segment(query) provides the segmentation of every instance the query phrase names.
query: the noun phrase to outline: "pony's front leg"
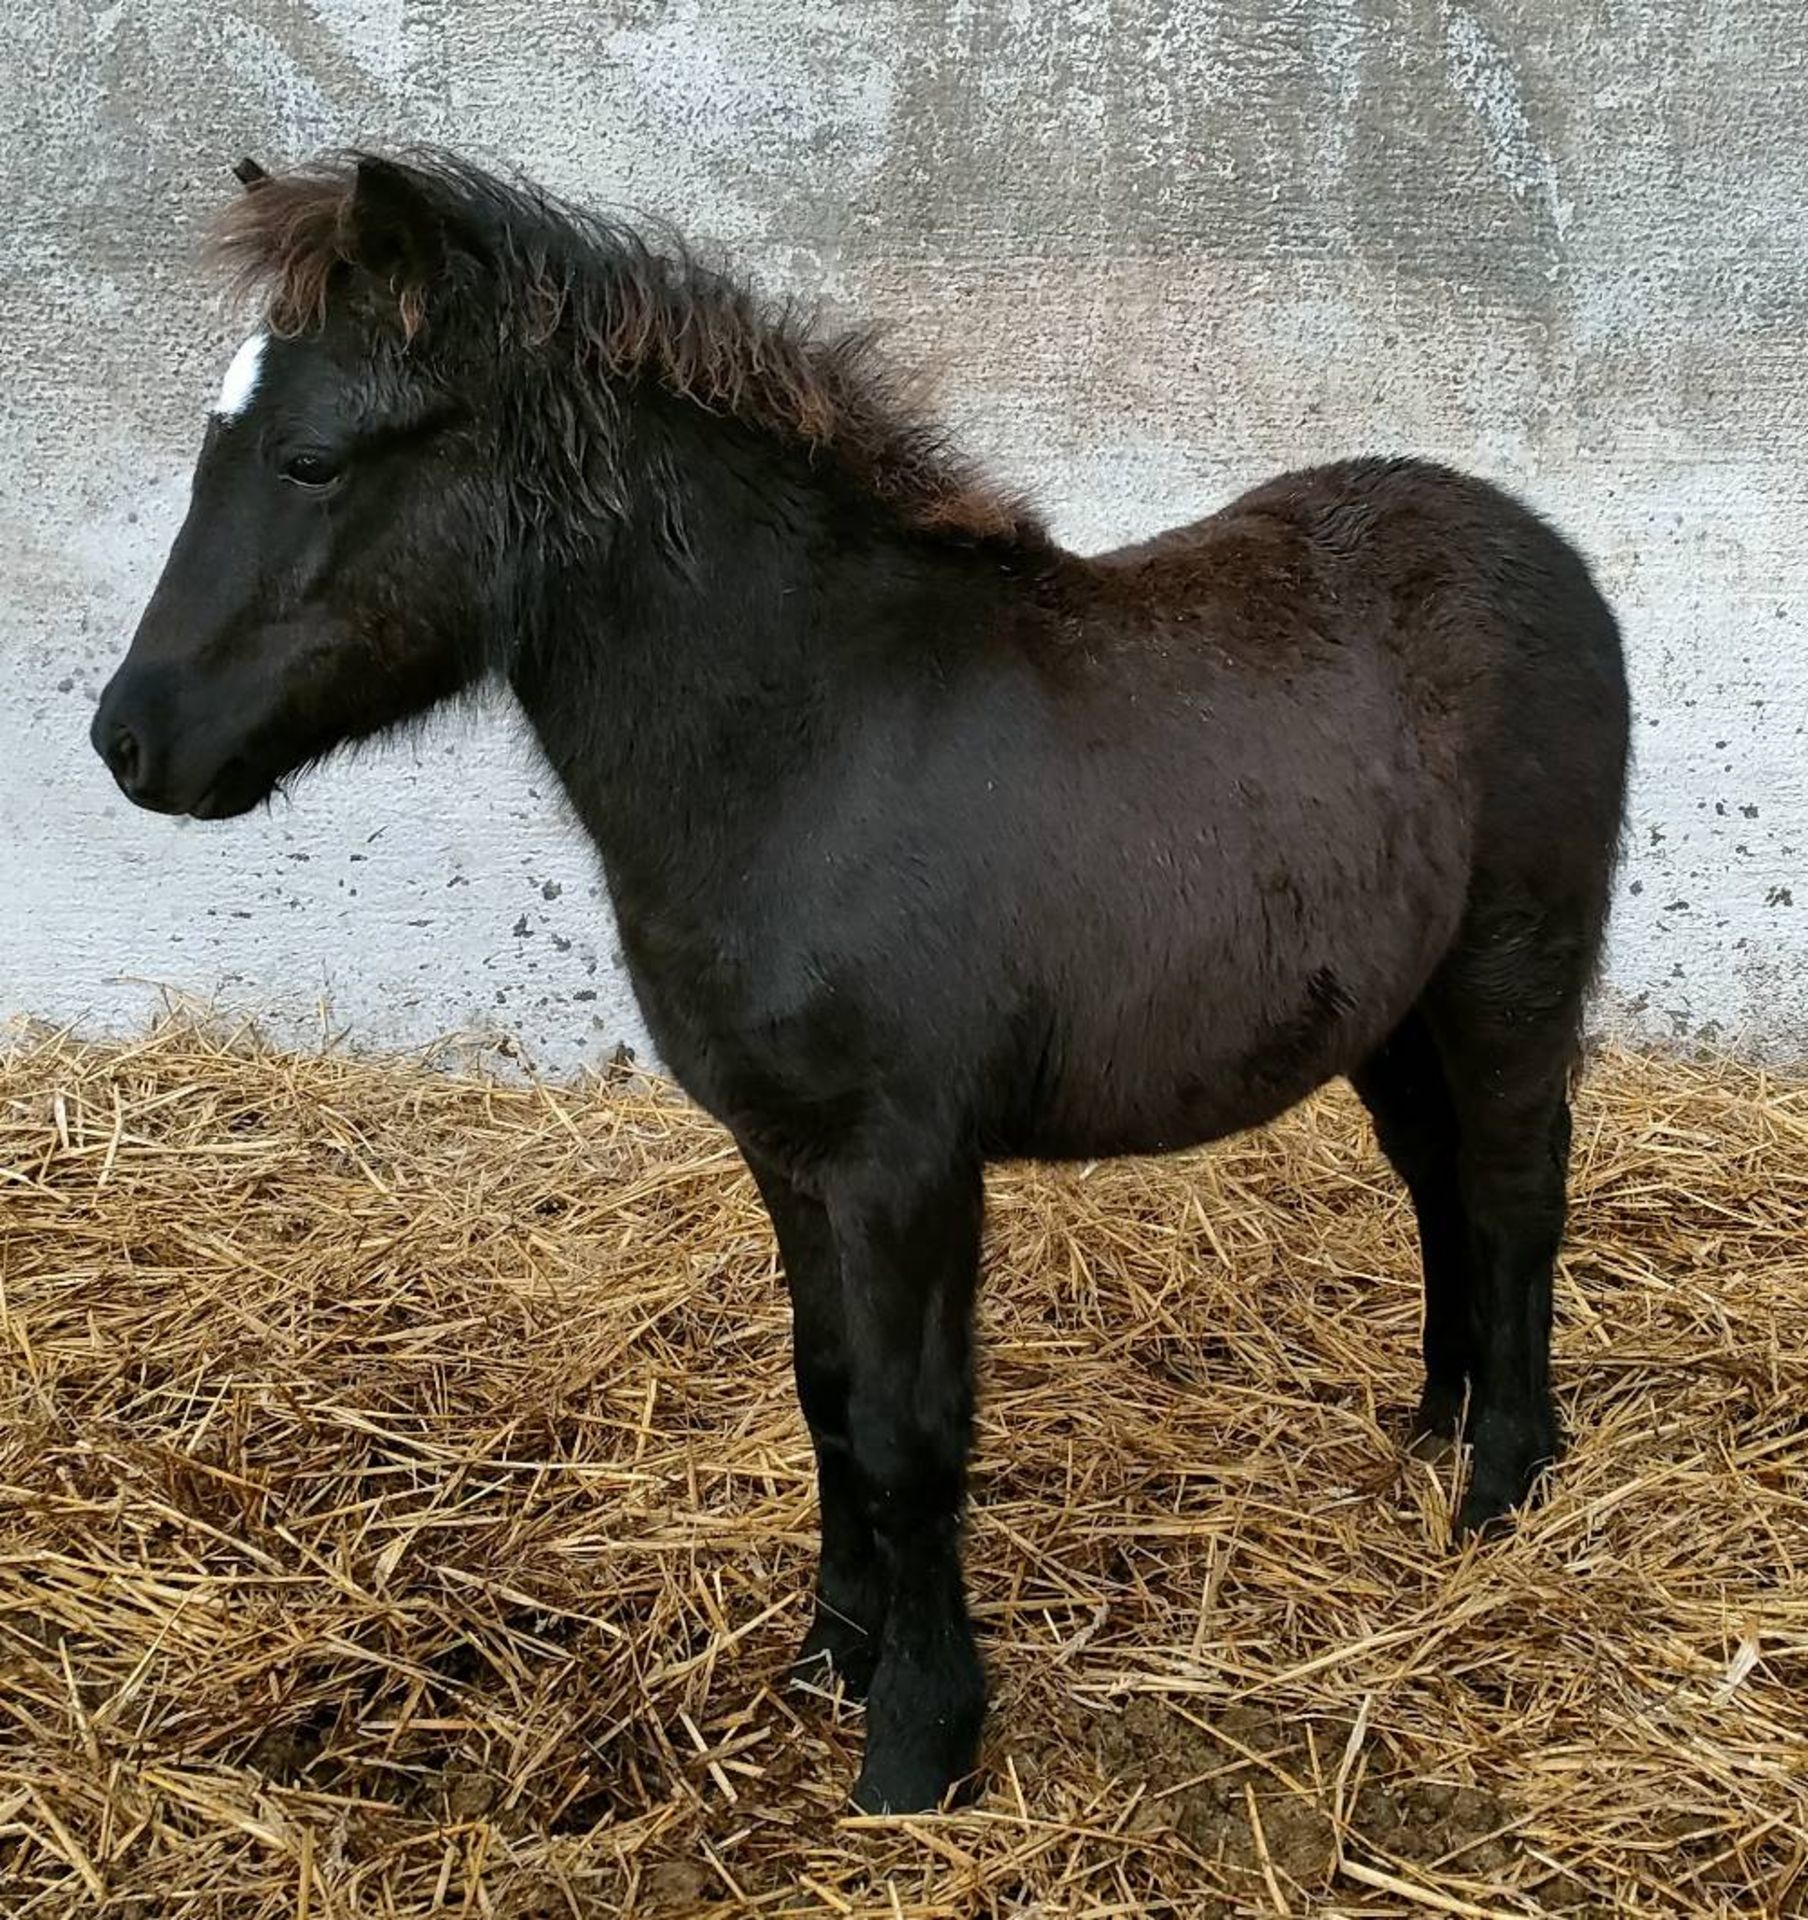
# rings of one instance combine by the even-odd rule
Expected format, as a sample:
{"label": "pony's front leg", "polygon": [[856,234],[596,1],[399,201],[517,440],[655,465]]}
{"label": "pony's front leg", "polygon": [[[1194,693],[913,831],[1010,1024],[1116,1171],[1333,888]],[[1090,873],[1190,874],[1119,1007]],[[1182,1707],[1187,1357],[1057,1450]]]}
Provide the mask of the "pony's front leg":
{"label": "pony's front leg", "polygon": [[913,1811],[932,1807],[976,1762],[985,1687],[965,1601],[960,1560],[960,1529],[971,1421],[970,1316],[978,1263],[984,1185],[978,1160],[963,1156],[927,1166],[906,1150],[844,1171],[824,1191],[840,1259],[848,1341],[849,1432],[889,1593],[879,1658],[868,1697],[866,1749],[854,1799],[866,1811]]}
{"label": "pony's front leg", "polygon": [[822,1202],[796,1188],[782,1172],[742,1147],[775,1230],[792,1308],[794,1378],[816,1456],[819,1500],[820,1548],[814,1618],[791,1670],[799,1683],[820,1685],[837,1677],[851,1697],[865,1697],[877,1663],[888,1590],[848,1432],[849,1365],[840,1266],[828,1214]]}

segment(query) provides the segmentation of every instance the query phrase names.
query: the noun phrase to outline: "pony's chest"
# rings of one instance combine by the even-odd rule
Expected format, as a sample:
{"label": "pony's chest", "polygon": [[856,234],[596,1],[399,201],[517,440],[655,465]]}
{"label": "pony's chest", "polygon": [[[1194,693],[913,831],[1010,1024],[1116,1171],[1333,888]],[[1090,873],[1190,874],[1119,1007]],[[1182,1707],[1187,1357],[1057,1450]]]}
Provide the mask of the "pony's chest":
{"label": "pony's chest", "polygon": [[718,1086],[732,1082],[739,1068],[738,1019],[742,997],[735,980],[691,951],[687,943],[664,941],[624,921],[621,925],[622,951],[634,996],[662,1065],[693,1099],[721,1118]]}
{"label": "pony's chest", "polygon": [[821,1160],[859,1134],[870,1097],[870,1036],[861,1010],[830,992],[793,993],[784,986],[792,969],[734,963],[718,955],[702,962],[686,943],[672,949],[624,930],[623,947],[635,996],[662,1064],[688,1095],[750,1147],[798,1171]]}

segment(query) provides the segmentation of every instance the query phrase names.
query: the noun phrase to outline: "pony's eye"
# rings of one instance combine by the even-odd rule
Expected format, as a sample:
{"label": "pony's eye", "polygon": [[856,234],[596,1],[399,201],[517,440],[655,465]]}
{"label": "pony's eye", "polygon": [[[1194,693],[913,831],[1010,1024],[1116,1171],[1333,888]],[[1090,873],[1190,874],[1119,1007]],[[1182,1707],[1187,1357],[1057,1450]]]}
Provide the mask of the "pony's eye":
{"label": "pony's eye", "polygon": [[340,470],[336,461],[325,454],[304,452],[291,456],[282,467],[283,476],[298,485],[310,488],[323,488],[337,478]]}

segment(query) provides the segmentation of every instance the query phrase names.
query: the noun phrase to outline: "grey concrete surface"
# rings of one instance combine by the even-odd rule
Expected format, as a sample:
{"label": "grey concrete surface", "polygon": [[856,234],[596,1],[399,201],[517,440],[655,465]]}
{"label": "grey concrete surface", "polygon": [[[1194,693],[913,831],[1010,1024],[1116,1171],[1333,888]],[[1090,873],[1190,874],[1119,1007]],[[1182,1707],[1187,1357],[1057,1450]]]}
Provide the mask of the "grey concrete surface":
{"label": "grey concrete surface", "polygon": [[430,138],[523,166],[565,192],[654,210],[731,252],[762,280],[895,321],[898,350],[935,366],[964,437],[1042,501],[1066,540],[1100,547],[1200,513],[1273,469],[1357,450],[1418,450],[1476,468],[1526,493],[1589,550],[1626,623],[1640,715],[1631,832],[1600,1022],[1647,1036],[1808,1058],[1808,816],[1802,754],[1808,697],[1808,49],[1799,0],[1146,0],[626,0],[585,8],[525,0],[116,0],[104,6],[0,0],[0,657],[0,1006],[102,1027],[132,1024],[164,982],[306,1033],[324,1020],[373,1045],[500,1028],[555,1070],[639,1040],[594,868],[505,712],[449,719],[313,777],[272,814],[209,828],[136,815],[115,797],[84,739],[91,703],[127,637],[180,513],[203,409],[239,332],[198,270],[194,245],[242,150],[280,161],[341,140]]}

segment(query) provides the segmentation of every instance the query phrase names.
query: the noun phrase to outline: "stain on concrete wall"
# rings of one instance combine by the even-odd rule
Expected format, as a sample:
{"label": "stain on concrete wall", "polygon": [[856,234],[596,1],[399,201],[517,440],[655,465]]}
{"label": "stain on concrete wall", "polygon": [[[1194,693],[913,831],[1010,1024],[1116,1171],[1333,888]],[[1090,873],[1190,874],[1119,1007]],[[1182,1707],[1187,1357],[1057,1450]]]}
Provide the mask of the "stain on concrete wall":
{"label": "stain on concrete wall", "polygon": [[555,1068],[640,1040],[593,864],[501,707],[331,767],[263,816],[210,828],[128,814],[85,747],[86,720],[178,522],[202,411],[236,334],[195,264],[195,240],[241,150],[282,160],[340,140],[430,138],[523,166],[565,192],[664,214],[779,287],[895,321],[900,349],[942,373],[951,417],[1082,548],[1113,543],[1198,514],[1273,469],[1359,450],[1418,450],[1476,468],[1526,493],[1588,549],[1626,621],[1640,715],[1632,820],[1602,1020],[1623,1030],[1808,1056],[1808,804],[1803,777],[1808,671],[1808,51],[1797,0],[1281,0],[1266,8],[1199,0],[627,0],[575,9],[504,0],[258,0],[242,4],[0,2],[0,555],[7,698],[0,706],[0,1004],[101,1025],[139,1018],[151,981],[214,995],[304,1031],[322,1015],[374,1044],[500,1026]]}

